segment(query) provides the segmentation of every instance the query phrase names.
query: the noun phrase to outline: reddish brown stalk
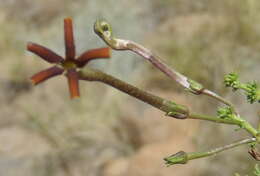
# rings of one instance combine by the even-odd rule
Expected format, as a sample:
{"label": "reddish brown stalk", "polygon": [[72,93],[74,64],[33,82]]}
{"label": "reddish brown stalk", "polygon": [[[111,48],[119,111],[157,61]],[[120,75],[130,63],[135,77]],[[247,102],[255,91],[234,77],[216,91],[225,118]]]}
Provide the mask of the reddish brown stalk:
{"label": "reddish brown stalk", "polygon": [[78,74],[75,69],[69,69],[67,73],[67,75],[69,87],[70,94],[72,99],[75,98],[76,98],[80,97],[79,90],[79,81]]}
{"label": "reddish brown stalk", "polygon": [[56,66],[52,66],[54,67],[49,68],[38,73],[34,75],[30,78],[32,83],[32,84],[36,85],[48,79],[61,74],[63,73],[64,69],[62,69]]}
{"label": "reddish brown stalk", "polygon": [[73,33],[72,19],[70,18],[65,18],[64,21],[64,33],[65,45],[66,59],[71,60],[73,60],[75,57],[75,49]]}
{"label": "reddish brown stalk", "polygon": [[105,47],[107,48],[102,48],[92,49],[83,53],[83,54],[79,56],[77,60],[78,64],[76,64],[80,67],[83,67],[84,66],[90,61],[95,59],[99,59],[110,58],[111,54],[110,48]]}
{"label": "reddish brown stalk", "polygon": [[32,43],[33,42],[28,42],[27,46],[27,50],[31,51],[32,52],[40,57],[46,61],[50,63],[58,63],[62,61],[63,59],[62,57],[58,55],[54,52],[49,49],[45,48],[45,47],[38,44]]}

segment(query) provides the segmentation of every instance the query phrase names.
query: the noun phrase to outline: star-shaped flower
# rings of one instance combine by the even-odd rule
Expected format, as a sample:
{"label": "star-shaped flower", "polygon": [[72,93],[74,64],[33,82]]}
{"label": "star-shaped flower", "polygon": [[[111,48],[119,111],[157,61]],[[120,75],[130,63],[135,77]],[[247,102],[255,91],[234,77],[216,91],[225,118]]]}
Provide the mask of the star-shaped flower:
{"label": "star-shaped flower", "polygon": [[55,65],[36,74],[31,77],[32,84],[36,85],[46,80],[55,76],[60,75],[65,72],[64,76],[66,76],[68,81],[71,98],[75,98],[80,96],[79,89],[79,78],[78,71],[83,67],[90,61],[94,59],[105,58],[110,58],[110,48],[100,48],[89,50],[80,55],[81,56],[76,57],[76,52],[74,42],[73,32],[72,19],[70,18],[64,18],[64,27],[65,49],[65,58],[60,56],[51,50],[43,46],[30,42],[27,45],[27,50],[37,55],[46,61]]}

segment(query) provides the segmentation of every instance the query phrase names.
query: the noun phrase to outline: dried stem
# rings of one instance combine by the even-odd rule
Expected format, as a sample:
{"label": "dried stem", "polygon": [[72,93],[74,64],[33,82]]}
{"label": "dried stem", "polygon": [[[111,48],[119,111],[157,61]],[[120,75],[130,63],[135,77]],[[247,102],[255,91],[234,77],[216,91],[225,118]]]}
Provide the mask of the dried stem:
{"label": "dried stem", "polygon": [[94,26],[94,30],[98,36],[102,39],[112,48],[116,50],[128,50],[132,51],[141,56],[150,62],[157,68],[168,76],[168,77],[177,82],[185,88],[191,92],[195,94],[203,94],[211,97],[227,105],[232,107],[234,110],[234,106],[229,102],[220,96],[213,92],[204,88],[203,86],[195,81],[188,78],[162,62],[161,58],[156,55],[146,48],[130,40],[118,39],[113,36],[112,29],[111,25],[106,21],[104,20],[97,20]]}
{"label": "dried stem", "polygon": [[109,85],[136,98],[157,108],[164,112],[169,116],[180,119],[184,119],[188,117],[189,112],[187,107],[183,105],[177,104],[172,101],[166,100],[160,97],[156,96],[152,94],[139,89],[129,84],[102,72],[94,69],[88,68],[83,69],[85,70],[80,71],[79,75],[81,80],[94,81],[98,81]]}

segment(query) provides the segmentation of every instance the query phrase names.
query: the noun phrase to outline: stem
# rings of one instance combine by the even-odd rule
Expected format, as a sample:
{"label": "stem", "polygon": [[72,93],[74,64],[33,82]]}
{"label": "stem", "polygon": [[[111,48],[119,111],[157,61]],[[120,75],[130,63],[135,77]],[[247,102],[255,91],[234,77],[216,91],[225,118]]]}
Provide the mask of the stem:
{"label": "stem", "polygon": [[177,104],[175,102],[163,99],[163,98],[156,96],[152,94],[139,89],[129,84],[102,72],[94,69],[87,68],[79,72],[80,78],[80,79],[90,81],[97,81],[102,82],[111,86],[125,93],[153,106],[154,107],[161,110],[161,111],[166,112],[166,115],[176,118],[183,119],[188,117],[189,111],[187,107],[183,105]]}
{"label": "stem", "polygon": [[244,129],[249,132],[252,136],[257,137],[258,131],[250,124],[246,121],[240,118],[241,117],[235,118],[222,118],[201,114],[190,113],[188,107],[184,106],[185,105],[178,104],[172,101],[167,100],[160,97],[144,91],[127,83],[112,76],[104,73],[98,70],[89,68],[85,68],[85,69],[79,72],[79,79],[83,80],[92,81],[98,81],[109,85],[123,92],[144,102],[149,104],[154,107],[166,113],[167,116],[173,117],[179,119],[194,119],[205,120],[214,122],[227,124],[236,125]]}
{"label": "stem", "polygon": [[234,105],[231,105],[233,104],[227,101],[227,100],[215,93],[207,89],[204,89],[203,92],[203,94],[211,97],[227,105],[228,106],[229,106],[233,109],[234,109]]}
{"label": "stem", "polygon": [[255,137],[256,137],[259,142],[258,130],[255,129],[251,124],[246,121],[243,121],[240,126],[243,128]]}
{"label": "stem", "polygon": [[189,113],[189,109],[185,106],[180,104],[178,104],[172,101],[167,100],[144,91],[133,86],[110,75],[104,73],[98,70],[93,69],[89,68],[85,68],[85,69],[79,72],[80,78],[81,80],[94,81],[98,81],[109,85],[125,93],[153,106],[154,107],[164,112],[166,112],[166,115],[169,116],[179,119],[197,119],[204,120],[226,124],[241,125],[241,121],[240,121],[236,119],[224,119],[217,117],[199,114]]}
{"label": "stem", "polygon": [[191,92],[195,94],[203,94],[211,97],[225,104],[234,108],[234,106],[223,98],[215,93],[210,91],[206,89],[200,84],[188,78],[167,65],[167,64],[163,63],[161,59],[156,55],[154,54],[149,50],[141,45],[129,40],[119,39],[115,38],[113,35],[112,28],[110,24],[106,21],[104,20],[97,20],[94,25],[94,30],[97,35],[107,44],[112,48],[116,50],[128,50],[132,51],[141,56],[150,62],[158,69],[167,75],[168,77],[177,82],[185,88]]}
{"label": "stem", "polygon": [[222,118],[217,117],[213,116],[212,116],[201,114],[190,113],[189,117],[190,119],[194,119],[205,120],[219,123],[230,124],[235,125],[239,125],[242,123],[239,121],[234,119]]}
{"label": "stem", "polygon": [[241,145],[248,144],[256,141],[256,138],[249,138],[241,140],[240,140],[230,144],[220,147],[210,150],[206,152],[196,152],[188,154],[188,157],[191,159],[193,159],[205,157],[213,155],[217,155],[216,154],[224,151],[230,149],[237,147]]}
{"label": "stem", "polygon": [[260,131],[260,110],[257,114],[258,118],[258,125],[257,130]]}
{"label": "stem", "polygon": [[185,164],[190,160],[206,157],[210,156],[215,155],[226,150],[228,150],[237,147],[241,145],[248,144],[255,142],[256,142],[256,138],[248,138],[246,139],[240,140],[230,144],[220,147],[204,152],[196,152],[188,153],[181,151],[171,156],[164,159],[165,160],[167,165],[180,164]]}
{"label": "stem", "polygon": [[[189,89],[190,88],[190,84],[188,80],[188,78],[171,68],[169,66],[162,62],[160,58],[152,53],[152,52],[140,45],[134,42],[125,40],[126,46],[121,48],[123,48],[129,50],[130,50],[143,57],[150,62],[157,68],[169,77],[177,82],[185,88]],[[120,42],[124,41],[122,39],[118,40],[119,39],[115,39],[118,43],[120,40]]]}
{"label": "stem", "polygon": [[250,91],[250,88],[247,87],[246,84],[240,84],[239,88],[247,92]]}

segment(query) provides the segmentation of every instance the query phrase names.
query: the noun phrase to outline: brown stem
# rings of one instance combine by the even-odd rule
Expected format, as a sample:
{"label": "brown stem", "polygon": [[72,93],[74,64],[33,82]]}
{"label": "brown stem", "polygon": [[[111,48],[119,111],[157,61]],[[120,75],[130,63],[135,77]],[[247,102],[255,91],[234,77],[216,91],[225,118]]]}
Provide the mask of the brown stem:
{"label": "brown stem", "polygon": [[79,73],[80,77],[80,79],[90,81],[97,81],[102,82],[111,86],[134,97],[159,109],[164,112],[169,116],[180,119],[184,119],[188,117],[188,113],[189,113],[188,109],[186,106],[177,104],[173,102],[154,95],[139,89],[131,85],[111,76],[104,73],[100,71],[88,68],[85,69]]}

